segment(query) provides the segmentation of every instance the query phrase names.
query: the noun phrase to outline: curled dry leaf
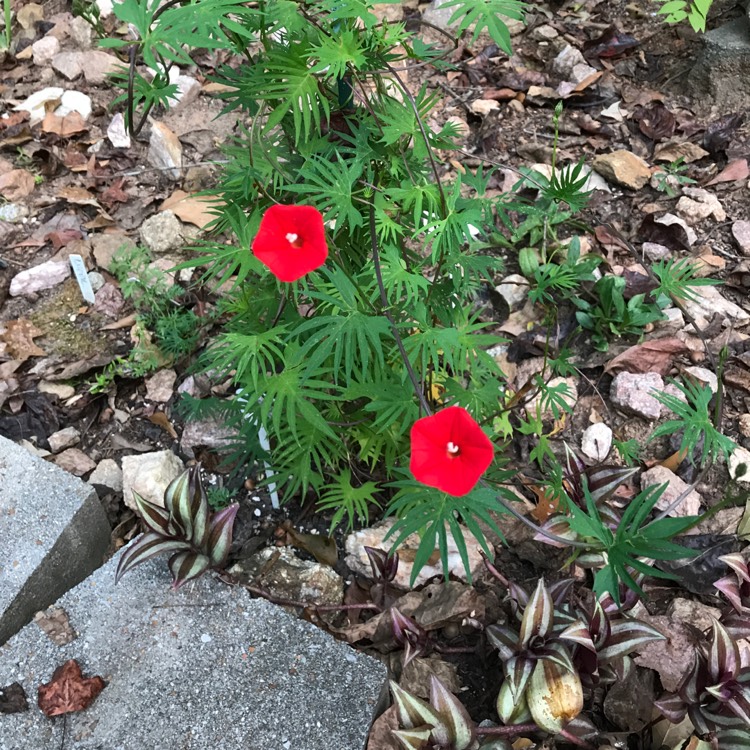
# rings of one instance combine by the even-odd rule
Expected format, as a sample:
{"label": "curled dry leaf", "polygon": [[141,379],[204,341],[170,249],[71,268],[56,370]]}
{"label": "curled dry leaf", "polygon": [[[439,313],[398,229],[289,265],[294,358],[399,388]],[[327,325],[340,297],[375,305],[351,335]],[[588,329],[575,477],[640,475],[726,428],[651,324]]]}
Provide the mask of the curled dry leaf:
{"label": "curled dry leaf", "polygon": [[42,132],[54,134],[66,138],[87,131],[88,127],[82,117],[78,112],[74,111],[64,116],[60,116],[50,112],[47,113],[42,123]]}
{"label": "curled dry leaf", "polygon": [[80,666],[75,659],[70,659],[56,669],[49,683],[41,685],[38,689],[38,705],[45,715],[49,717],[85,710],[105,687],[104,680],[99,676],[87,678],[83,677]]}
{"label": "curled dry leaf", "polygon": [[193,224],[201,229],[216,218],[216,214],[211,211],[215,204],[210,198],[189,194],[181,190],[177,190],[161,204],[160,210],[170,209],[182,222]]}
{"label": "curled dry leaf", "polygon": [[672,366],[673,359],[678,355],[687,352],[687,347],[685,343],[675,338],[662,338],[631,347],[615,357],[604,367],[605,372],[610,372],[622,370],[633,373],[646,373],[653,372],[662,375],[667,375]]}
{"label": "curled dry leaf", "polygon": [[15,360],[23,361],[35,356],[43,356],[47,353],[33,342],[33,338],[40,336],[44,333],[26,319],[18,319],[7,322],[4,327],[4,331],[0,332],[0,340],[5,343],[8,354]]}
{"label": "curled dry leaf", "polygon": [[35,185],[35,180],[33,175],[26,170],[19,169],[8,172],[0,176],[0,195],[7,200],[13,202],[21,200],[29,195],[33,192]]}
{"label": "curled dry leaf", "polygon": [[68,644],[75,640],[77,636],[70,624],[67,612],[62,608],[53,606],[44,611],[37,612],[34,617],[34,621],[54,644],[60,646]]}
{"label": "curled dry leaf", "polygon": [[0,714],[6,714],[19,713],[28,710],[28,701],[24,689],[20,683],[15,682],[3,688],[0,688]]}
{"label": "curled dry leaf", "polygon": [[732,161],[717,175],[706,184],[708,186],[721,183],[743,180],[747,179],[750,175],[750,171],[747,159],[743,158]]}

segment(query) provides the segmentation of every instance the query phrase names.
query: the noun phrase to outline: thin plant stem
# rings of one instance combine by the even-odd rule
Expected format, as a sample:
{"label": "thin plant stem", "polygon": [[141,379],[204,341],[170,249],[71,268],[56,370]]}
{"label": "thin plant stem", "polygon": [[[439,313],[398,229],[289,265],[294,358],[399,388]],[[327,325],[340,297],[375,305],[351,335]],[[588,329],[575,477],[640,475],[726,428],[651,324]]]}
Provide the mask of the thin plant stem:
{"label": "thin plant stem", "polygon": [[380,296],[383,313],[391,326],[395,340],[411,383],[423,409],[427,415],[431,415],[432,411],[406,352],[397,324],[391,312],[383,281],[377,240],[374,207],[370,205],[369,218],[369,225],[373,263]]}

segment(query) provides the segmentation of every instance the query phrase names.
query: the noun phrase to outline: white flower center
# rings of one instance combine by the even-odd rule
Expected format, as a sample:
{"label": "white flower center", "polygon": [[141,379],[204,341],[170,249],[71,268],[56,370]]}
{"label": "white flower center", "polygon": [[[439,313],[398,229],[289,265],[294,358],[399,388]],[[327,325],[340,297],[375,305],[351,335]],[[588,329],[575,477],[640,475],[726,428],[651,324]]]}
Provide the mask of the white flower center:
{"label": "white flower center", "polygon": [[455,455],[459,453],[459,446],[452,442],[448,442],[447,447],[448,454]]}
{"label": "white flower center", "polygon": [[298,234],[289,232],[291,233],[287,233],[285,237],[290,244],[294,244],[298,239]]}

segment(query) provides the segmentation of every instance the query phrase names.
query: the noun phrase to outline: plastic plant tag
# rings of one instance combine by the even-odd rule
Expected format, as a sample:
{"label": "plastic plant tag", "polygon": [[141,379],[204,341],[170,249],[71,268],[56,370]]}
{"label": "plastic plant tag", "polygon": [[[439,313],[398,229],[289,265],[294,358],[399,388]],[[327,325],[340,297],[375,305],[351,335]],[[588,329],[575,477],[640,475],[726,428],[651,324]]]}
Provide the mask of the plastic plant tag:
{"label": "plastic plant tag", "polygon": [[84,264],[82,256],[75,254],[70,254],[69,260],[83,298],[88,304],[95,304],[95,295]]}

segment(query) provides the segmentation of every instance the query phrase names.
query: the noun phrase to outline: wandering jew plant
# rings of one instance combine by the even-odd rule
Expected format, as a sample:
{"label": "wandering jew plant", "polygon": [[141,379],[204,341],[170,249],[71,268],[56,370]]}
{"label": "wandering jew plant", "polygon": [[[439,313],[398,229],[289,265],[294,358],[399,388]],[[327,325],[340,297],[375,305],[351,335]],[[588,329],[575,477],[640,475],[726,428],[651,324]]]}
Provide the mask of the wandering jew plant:
{"label": "wandering jew plant", "polygon": [[175,588],[201,575],[209,569],[221,569],[226,563],[232,539],[233,526],[239,505],[234,504],[211,516],[205,491],[200,478],[200,466],[196,465],[172,481],[165,491],[163,508],[148,501],[137,493],[133,492],[138,514],[148,531],[140,536],[122,555],[116,573],[116,582],[132,568],[157,555],[168,552],[173,554],[168,561]]}

